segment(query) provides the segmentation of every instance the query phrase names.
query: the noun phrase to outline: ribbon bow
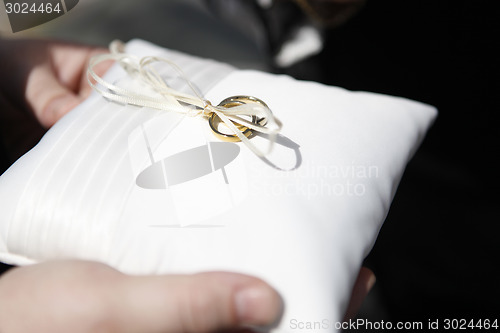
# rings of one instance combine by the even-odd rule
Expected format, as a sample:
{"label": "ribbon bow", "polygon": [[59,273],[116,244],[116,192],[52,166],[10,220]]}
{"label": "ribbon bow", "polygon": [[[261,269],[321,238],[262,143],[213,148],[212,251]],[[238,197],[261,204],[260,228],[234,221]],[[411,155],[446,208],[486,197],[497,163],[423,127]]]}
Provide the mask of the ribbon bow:
{"label": "ribbon bow", "polygon": [[[180,68],[173,62],[166,58],[154,56],[139,57],[123,53],[124,46],[122,42],[114,41],[110,46],[111,53],[94,56],[90,61],[87,71],[87,78],[91,87],[108,99],[119,103],[139,106],[180,113],[192,116],[201,116],[207,118],[213,131],[221,137],[230,138],[231,142],[240,140],[254,153],[261,158],[271,153],[277,135],[281,131],[282,124],[272,113],[268,106],[260,100],[251,96],[237,96],[228,98],[216,106],[212,104],[201,96]],[[105,80],[94,71],[95,66],[100,63],[109,60],[117,61],[130,76],[143,82],[157,93],[157,97],[139,93],[119,87]],[[180,92],[170,87],[153,68],[151,64],[160,62],[171,66],[188,85],[194,94],[192,95]],[[264,152],[251,142],[248,137],[253,131],[268,135],[269,141],[268,151]],[[215,123],[218,119],[230,130],[231,135],[223,134],[219,132]]]}

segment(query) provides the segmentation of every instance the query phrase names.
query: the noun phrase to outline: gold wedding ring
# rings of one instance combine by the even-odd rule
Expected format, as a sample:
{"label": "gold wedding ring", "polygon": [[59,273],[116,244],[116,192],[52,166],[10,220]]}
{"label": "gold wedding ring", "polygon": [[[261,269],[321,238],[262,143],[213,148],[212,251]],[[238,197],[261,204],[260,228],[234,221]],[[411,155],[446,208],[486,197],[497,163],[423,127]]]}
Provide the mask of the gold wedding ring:
{"label": "gold wedding ring", "polygon": [[[222,125],[227,127],[217,114],[214,111],[211,115],[209,119],[209,124],[211,129],[217,138],[218,137],[221,141],[236,142],[241,141],[237,135],[224,133],[219,131],[219,125],[223,124]],[[236,123],[232,121],[239,131],[248,138],[252,134],[252,130],[249,128],[240,124]],[[256,118],[254,115],[252,118],[252,122],[255,123]]]}
{"label": "gold wedding ring", "polygon": [[[241,141],[237,135],[224,133],[219,130],[219,125],[227,127],[217,114],[214,111],[209,118],[209,125],[214,134],[220,139],[224,141],[235,142]],[[256,103],[268,108],[267,104],[261,100],[255,97],[251,96],[233,96],[227,98],[220,102],[218,106],[229,108],[245,104],[252,103]],[[236,122],[231,120],[236,127],[240,130],[243,135],[248,138],[253,133],[252,129],[245,126]],[[263,126],[267,124],[267,117],[259,118],[254,115],[250,121],[254,124]]]}

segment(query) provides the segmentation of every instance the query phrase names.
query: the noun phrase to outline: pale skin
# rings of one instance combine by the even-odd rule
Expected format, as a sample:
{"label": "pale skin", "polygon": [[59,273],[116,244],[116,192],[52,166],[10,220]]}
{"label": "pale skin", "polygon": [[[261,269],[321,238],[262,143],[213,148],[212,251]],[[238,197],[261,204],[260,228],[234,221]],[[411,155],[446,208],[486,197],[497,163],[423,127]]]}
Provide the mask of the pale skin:
{"label": "pale skin", "polygon": [[[48,262],[12,269],[0,277],[0,333],[40,333],[47,332],[100,333],[104,332],[125,333],[213,332],[223,330],[240,330],[249,326],[270,327],[279,320],[283,307],[281,297],[272,286],[258,278],[230,272],[209,272],[191,275],[132,276],[124,274],[106,265],[95,262],[74,260]],[[47,129],[90,94],[90,89],[86,82],[85,72],[89,57],[107,50],[100,48],[52,41],[34,40],[0,40],[0,71],[4,77],[0,81],[0,118],[4,114],[27,113]],[[352,318],[375,281],[373,273],[366,268],[362,268],[355,285],[346,318]],[[105,64],[96,70],[103,74],[111,64]]]}

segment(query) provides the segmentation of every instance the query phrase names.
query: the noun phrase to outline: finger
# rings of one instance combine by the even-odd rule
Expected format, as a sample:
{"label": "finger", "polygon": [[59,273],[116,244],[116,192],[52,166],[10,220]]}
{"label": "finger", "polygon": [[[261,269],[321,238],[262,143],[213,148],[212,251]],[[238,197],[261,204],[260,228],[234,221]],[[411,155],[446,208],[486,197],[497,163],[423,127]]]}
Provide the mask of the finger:
{"label": "finger", "polygon": [[[51,54],[52,60],[51,64],[46,64],[35,67],[29,77],[26,92],[26,97],[30,106],[38,119],[45,127],[50,127],[58,120],[73,108],[84,100],[90,95],[91,89],[87,82],[86,76],[86,72],[89,60],[92,56],[108,52],[104,48],[92,48],[85,46],[65,45],[55,45],[51,50]],[[111,61],[97,65],[95,69],[99,75],[103,75],[111,65]]]}
{"label": "finger", "polygon": [[262,280],[244,275],[233,273],[214,272],[190,275],[144,277],[130,277],[120,287],[119,297],[115,309],[115,323],[120,323],[119,328],[126,328],[128,332],[162,332],[166,333],[175,332],[206,332],[240,327],[245,325],[258,326],[269,326],[278,321],[282,311],[282,304],[281,299],[277,292]]}
{"label": "finger", "polygon": [[365,267],[362,267],[359,273],[352,292],[350,302],[347,309],[344,319],[344,321],[348,321],[349,319],[353,319],[356,315],[368,293],[371,289],[375,283],[376,279],[374,273],[369,269]]}
{"label": "finger", "polygon": [[[83,98],[87,98],[90,94],[93,88],[89,85],[87,78],[87,67],[90,60],[93,56],[109,52],[105,49],[98,48],[93,50],[89,52],[82,72],[79,84],[77,91],[79,95]],[[98,64],[93,68],[95,73],[99,76],[103,76],[112,65],[115,62],[111,61],[105,61]]]}
{"label": "finger", "polygon": [[0,332],[49,332],[53,333],[62,332],[81,333],[98,332],[97,328],[103,328],[99,332],[109,332],[113,327],[108,319],[110,311],[109,304],[114,299],[113,286],[125,279],[124,275],[104,264],[74,260],[48,262],[25,266],[12,269],[0,277]]}
{"label": "finger", "polygon": [[83,100],[83,98],[61,84],[54,74],[50,66],[44,65],[40,65],[33,69],[28,78],[26,89],[26,98],[29,105],[37,118],[43,126],[47,128],[53,125],[59,119]]}
{"label": "finger", "polygon": [[99,54],[108,53],[107,49],[99,47],[95,47],[84,45],[55,42],[51,44],[50,51],[50,56],[52,67],[57,78],[62,85],[77,93],[88,84],[82,84],[86,82],[86,72],[90,58]]}

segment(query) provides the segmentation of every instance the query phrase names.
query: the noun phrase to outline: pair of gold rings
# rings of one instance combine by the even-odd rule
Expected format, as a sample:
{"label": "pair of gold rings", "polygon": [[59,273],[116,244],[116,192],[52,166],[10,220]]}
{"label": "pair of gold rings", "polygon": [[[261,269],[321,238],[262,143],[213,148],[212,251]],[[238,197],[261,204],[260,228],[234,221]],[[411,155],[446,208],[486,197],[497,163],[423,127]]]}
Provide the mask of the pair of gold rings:
{"label": "pair of gold rings", "polygon": [[[221,140],[231,142],[236,142],[241,141],[237,135],[233,134],[225,133],[220,130],[220,127],[223,126],[229,131],[228,127],[214,111],[209,118],[209,125],[214,134]],[[229,108],[241,105],[252,103],[256,103],[268,108],[267,104],[261,100],[255,97],[251,96],[233,96],[227,98],[220,102],[218,106]],[[250,137],[253,133],[252,129],[245,126],[236,122],[231,120],[233,123],[241,132],[246,138]],[[266,125],[267,121],[266,117],[260,118],[254,115],[250,117],[253,124],[262,126]]]}

